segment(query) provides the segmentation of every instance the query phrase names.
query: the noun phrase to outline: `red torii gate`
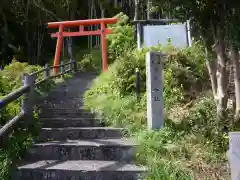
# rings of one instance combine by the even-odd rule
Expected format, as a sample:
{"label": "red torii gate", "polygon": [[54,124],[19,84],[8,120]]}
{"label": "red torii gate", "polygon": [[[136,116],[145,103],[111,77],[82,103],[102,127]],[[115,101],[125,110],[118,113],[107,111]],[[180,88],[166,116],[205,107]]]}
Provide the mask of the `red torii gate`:
{"label": "red torii gate", "polygon": [[[51,33],[51,37],[57,38],[56,48],[54,60],[54,66],[58,66],[59,64],[60,57],[62,45],[63,37],[83,36],[96,35],[100,35],[101,37],[101,42],[102,62],[102,71],[108,70],[107,69],[107,53],[106,34],[108,34],[112,32],[111,30],[106,28],[105,25],[108,24],[113,24],[117,22],[117,18],[102,18],[104,19],[100,19],[80,20],[72,21],[52,22],[48,23],[48,28],[57,28],[60,30],[56,33]],[[97,30],[88,31],[84,31],[84,26],[88,26],[89,25],[100,25],[101,28]],[[64,28],[70,28],[73,27],[79,27],[79,31],[77,32],[66,32],[65,33]],[[59,68],[54,68],[56,73],[58,69]]]}

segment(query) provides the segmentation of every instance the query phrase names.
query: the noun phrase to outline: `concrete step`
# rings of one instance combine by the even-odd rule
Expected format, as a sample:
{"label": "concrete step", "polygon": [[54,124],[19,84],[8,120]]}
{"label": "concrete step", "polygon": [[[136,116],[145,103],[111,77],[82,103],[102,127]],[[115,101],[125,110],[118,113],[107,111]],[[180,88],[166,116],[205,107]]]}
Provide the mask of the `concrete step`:
{"label": "concrete step", "polygon": [[65,140],[70,139],[68,140],[87,139],[99,139],[116,138],[120,138],[122,135],[123,129],[121,128],[100,127],[86,127],[82,128],[78,127],[68,127],[64,128],[42,128],[40,134],[38,138],[38,141],[44,141],[51,140],[58,141]]}
{"label": "concrete step", "polygon": [[60,107],[65,108],[71,108],[69,107],[73,108],[71,107],[75,108],[83,106],[83,104],[78,102],[68,101],[56,101],[51,102],[50,104],[50,102],[46,104],[42,105],[40,103],[39,107],[42,107],[51,108],[57,107],[62,108]]}
{"label": "concrete step", "polygon": [[[52,96],[48,96],[47,100],[50,101],[52,101],[57,100],[57,101],[61,100],[65,101],[72,100],[79,100],[81,97],[77,95],[73,95],[62,92],[63,93],[57,93]],[[60,99],[56,95],[63,97]],[[77,92],[80,93],[82,92]]]}
{"label": "concrete step", "polygon": [[45,117],[43,118],[52,117],[60,117],[64,116],[71,117],[91,117],[93,118],[94,116],[95,115],[90,112],[85,110],[81,107],[77,108],[42,108],[39,113],[39,117]]}
{"label": "concrete step", "polygon": [[131,160],[133,153],[133,149],[135,145],[131,140],[121,139],[92,139],[90,140],[75,140],[59,141],[55,141],[43,143],[34,144],[32,148],[27,152],[25,159],[30,161],[35,160],[42,160],[46,159],[53,160],[104,160],[125,161],[129,162]]}
{"label": "concrete step", "polygon": [[50,107],[42,107],[41,110],[43,112],[47,111],[60,112],[83,112],[90,113],[90,112],[85,110],[84,107],[80,106],[79,106],[75,108],[68,107],[66,108]]}
{"label": "concrete step", "polygon": [[9,180],[20,180],[18,179],[27,180],[138,180],[142,179],[141,176],[143,176],[146,171],[146,168],[138,166],[131,164],[122,163],[114,161],[59,161],[46,160],[42,161],[35,161],[30,163],[26,163],[17,168],[17,170],[14,174]]}
{"label": "concrete step", "polygon": [[40,123],[42,128],[58,128],[75,127],[102,127],[104,126],[102,122],[98,119],[90,118],[63,118],[65,117],[60,118],[56,118],[52,117],[54,118],[40,118]]}
{"label": "concrete step", "polygon": [[79,101],[80,99],[81,98],[73,99],[65,99],[67,97],[64,97],[64,99],[61,99],[59,98],[61,97],[54,99],[48,99],[48,102],[44,104],[48,106],[49,105],[54,105],[52,104],[59,105],[65,104],[72,105],[76,105],[83,104]]}
{"label": "concrete step", "polygon": [[67,80],[68,81],[55,87],[48,95],[47,99],[41,99],[38,106],[42,111],[39,119],[42,126],[42,130],[39,137],[25,155],[24,162],[28,162],[21,165],[17,170],[15,174],[11,172],[12,177],[9,180],[17,180],[21,179],[26,180],[140,180],[140,174],[144,172],[143,168],[131,164],[134,150],[136,145],[133,141],[121,138],[121,133],[122,129],[112,128],[103,128],[104,124],[90,113],[83,109],[83,93],[89,86],[93,77],[84,73]]}
{"label": "concrete step", "polygon": [[83,97],[78,96],[80,97],[76,96],[78,95],[73,95],[76,97],[69,96],[69,97],[61,95],[61,94],[56,95],[58,94],[54,95],[56,97],[52,97],[48,96],[42,104],[48,105],[49,104],[55,104],[53,103],[57,102],[61,104],[65,102],[68,102],[69,104],[74,103],[82,104]]}
{"label": "concrete step", "polygon": [[37,117],[42,118],[51,118],[49,117],[53,118],[51,117],[55,118],[59,117],[72,118],[94,118],[94,115],[90,113],[82,112],[72,112],[68,111],[70,112],[58,111],[60,112],[54,111],[44,111],[43,113],[39,114],[39,116]]}
{"label": "concrete step", "polygon": [[77,100],[68,100],[62,101],[64,100],[49,101],[49,100],[45,102],[38,105],[39,108],[49,109],[54,108],[66,109],[73,108],[81,108],[83,105],[83,103],[79,101],[79,99]]}
{"label": "concrete step", "polygon": [[49,109],[54,108],[66,109],[69,108],[76,109],[82,106],[82,104],[75,103],[77,104],[71,103],[54,103],[52,104],[42,105],[38,105],[39,108]]}

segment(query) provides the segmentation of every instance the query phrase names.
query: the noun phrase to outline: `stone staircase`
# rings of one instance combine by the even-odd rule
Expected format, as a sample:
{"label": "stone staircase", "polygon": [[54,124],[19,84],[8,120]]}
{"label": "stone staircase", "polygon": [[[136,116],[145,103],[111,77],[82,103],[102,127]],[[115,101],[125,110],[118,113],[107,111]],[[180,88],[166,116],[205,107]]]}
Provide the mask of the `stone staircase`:
{"label": "stone staircase", "polygon": [[47,99],[41,106],[40,120],[42,127],[40,135],[31,149],[27,153],[24,159],[24,163],[19,166],[11,179],[16,180],[92,180],[137,180],[141,179],[141,175],[144,171],[144,168],[136,166],[131,161],[135,145],[133,141],[122,137],[123,129],[119,128],[104,127],[104,124],[90,113],[85,111],[82,106],[81,96],[88,86],[94,76],[93,74],[82,74],[78,73],[75,77],[68,80],[63,84],[57,86],[49,95]]}

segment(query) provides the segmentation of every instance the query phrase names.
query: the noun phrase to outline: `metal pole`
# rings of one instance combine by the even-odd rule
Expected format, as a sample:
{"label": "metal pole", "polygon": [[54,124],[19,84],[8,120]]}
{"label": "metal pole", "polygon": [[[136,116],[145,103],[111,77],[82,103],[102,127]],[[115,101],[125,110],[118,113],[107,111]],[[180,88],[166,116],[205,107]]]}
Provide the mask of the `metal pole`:
{"label": "metal pole", "polygon": [[140,99],[140,73],[138,68],[137,67],[135,73],[136,71],[136,91],[137,101],[141,100]]}

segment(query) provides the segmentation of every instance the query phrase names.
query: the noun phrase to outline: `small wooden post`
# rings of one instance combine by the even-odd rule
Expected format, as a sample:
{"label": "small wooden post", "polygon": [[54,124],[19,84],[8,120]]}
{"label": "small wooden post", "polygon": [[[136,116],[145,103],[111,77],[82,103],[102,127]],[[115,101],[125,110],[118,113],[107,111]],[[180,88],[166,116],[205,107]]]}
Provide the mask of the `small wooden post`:
{"label": "small wooden post", "polygon": [[49,78],[49,75],[50,73],[48,64],[45,64],[44,77],[45,80]]}
{"label": "small wooden post", "polygon": [[74,74],[77,70],[77,64],[75,60],[73,60],[73,72]]}
{"label": "small wooden post", "polygon": [[69,66],[69,70],[72,71],[72,59],[70,58],[69,64],[70,62]]}
{"label": "small wooden post", "polygon": [[75,73],[75,61],[72,59],[70,59],[70,69],[72,73]]}
{"label": "small wooden post", "polygon": [[61,61],[60,67],[60,71],[62,75],[61,75],[63,79],[64,77],[65,69],[65,65],[63,61]]}
{"label": "small wooden post", "polygon": [[22,74],[22,86],[29,86],[30,88],[29,92],[24,94],[24,95],[22,103],[22,110],[25,114],[24,120],[25,120],[27,126],[33,124],[31,123],[33,116],[33,112],[34,100],[34,96],[35,80],[35,76],[31,76],[27,74]]}

